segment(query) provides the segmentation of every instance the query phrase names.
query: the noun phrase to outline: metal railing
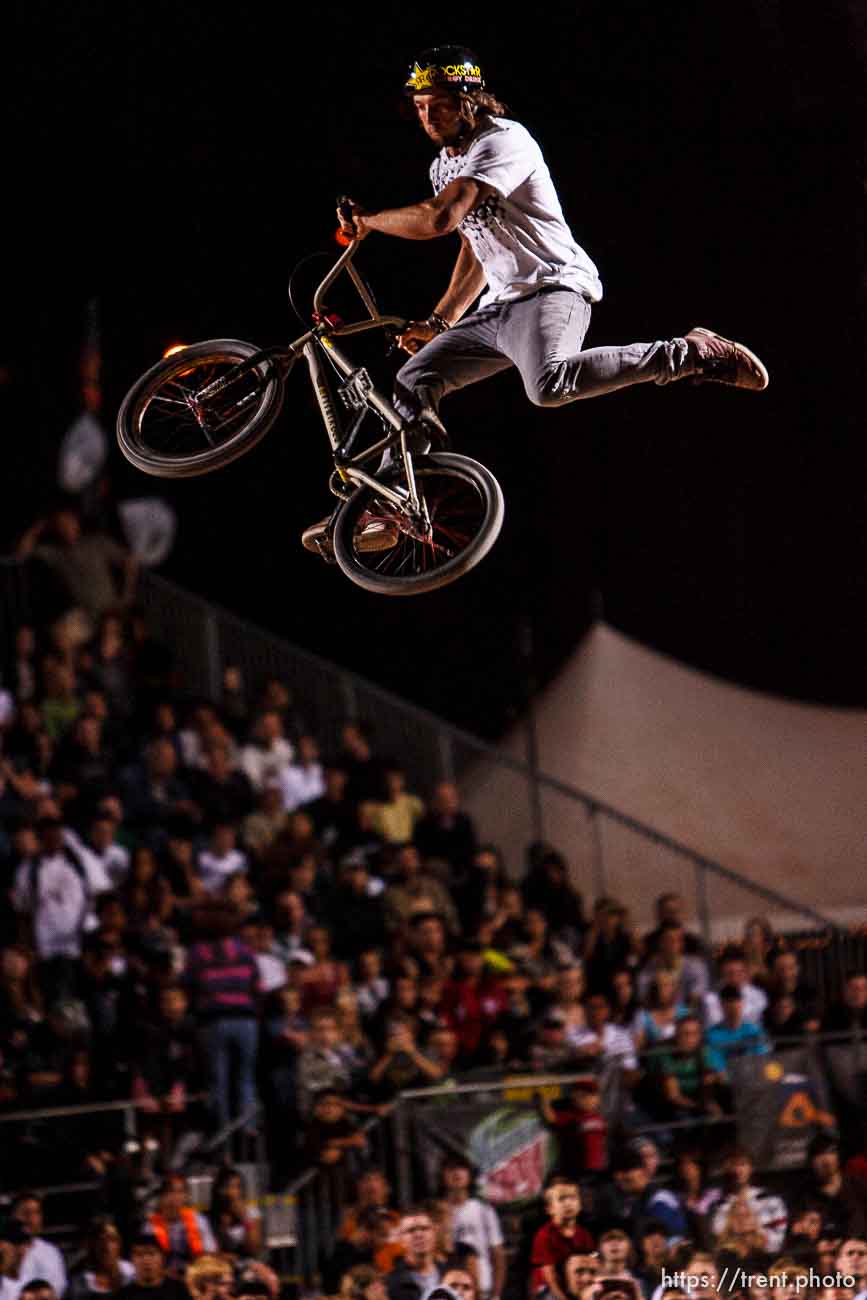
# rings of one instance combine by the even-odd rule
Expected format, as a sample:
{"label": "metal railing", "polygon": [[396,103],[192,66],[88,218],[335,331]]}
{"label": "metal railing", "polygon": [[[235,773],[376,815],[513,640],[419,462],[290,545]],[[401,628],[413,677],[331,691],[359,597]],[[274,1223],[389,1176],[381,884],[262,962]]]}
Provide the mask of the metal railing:
{"label": "metal railing", "polygon": [[[509,809],[512,820],[505,856],[514,876],[520,864],[508,861],[512,849],[546,837],[578,863],[576,883],[587,892],[634,898],[636,880],[652,879],[654,894],[671,891],[693,899],[693,910],[707,945],[740,936],[744,920],[760,909],[773,908],[780,928],[805,924],[833,933],[836,924],[818,909],[750,879],[580,789],[547,774],[391,692],[274,635],[152,573],[143,575],[139,595],[153,632],[172,648],[177,670],[190,692],[220,701],[225,667],[238,666],[252,698],[266,679],[276,677],[286,684],[301,715],[300,722],[316,735],[324,749],[336,753],[341,747],[340,730],[347,720],[374,719],[376,751],[400,756],[412,787],[425,794],[440,780],[457,780],[471,812],[474,797],[496,785],[496,806]],[[497,827],[483,826],[483,835],[497,841]]]}
{"label": "metal railing", "polygon": [[[532,751],[527,763],[347,670],[258,627],[151,572],[142,573],[138,595],[153,634],[171,648],[178,676],[190,697],[221,698],[224,669],[237,664],[252,699],[265,679],[277,677],[287,685],[302,715],[299,721],[316,735],[323,748],[335,753],[341,746],[341,728],[348,719],[374,719],[376,750],[400,757],[413,787],[426,795],[439,780],[458,780],[470,812],[475,804],[509,811],[508,833],[503,826],[505,858],[513,876],[522,866],[509,855],[544,837],[563,850],[572,864],[573,880],[585,893],[617,895],[636,903],[636,886],[651,880],[653,893],[676,892],[693,901],[692,911],[708,944],[740,937],[745,919],[757,911],[771,907],[776,929],[792,929],[805,923],[833,933],[836,924],[818,909],[746,877],[584,791],[539,770]],[[0,655],[11,648],[15,622],[30,616],[33,607],[26,566],[11,556],[0,560]],[[482,825],[485,836],[497,841],[497,826]],[[647,909],[650,897],[639,900]]]}

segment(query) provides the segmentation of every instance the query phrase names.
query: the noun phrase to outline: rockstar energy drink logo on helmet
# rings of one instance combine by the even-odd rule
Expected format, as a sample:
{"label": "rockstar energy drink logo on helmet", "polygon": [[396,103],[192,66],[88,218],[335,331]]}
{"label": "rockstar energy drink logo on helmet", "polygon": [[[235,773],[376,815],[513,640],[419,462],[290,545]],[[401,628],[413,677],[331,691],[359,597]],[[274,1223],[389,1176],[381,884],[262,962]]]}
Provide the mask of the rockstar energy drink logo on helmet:
{"label": "rockstar energy drink logo on helmet", "polygon": [[458,63],[415,63],[411,69],[405,88],[408,94],[429,91],[438,85],[450,85],[461,89],[482,88],[484,84],[480,67],[469,61]]}

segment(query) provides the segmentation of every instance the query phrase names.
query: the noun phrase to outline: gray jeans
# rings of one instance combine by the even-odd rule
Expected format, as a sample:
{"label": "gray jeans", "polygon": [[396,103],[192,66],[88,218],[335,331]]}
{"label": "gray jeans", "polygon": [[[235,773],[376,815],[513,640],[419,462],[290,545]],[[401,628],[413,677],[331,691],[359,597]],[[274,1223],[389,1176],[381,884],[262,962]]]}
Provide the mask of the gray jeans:
{"label": "gray jeans", "polygon": [[443,396],[514,366],[520,373],[528,397],[534,405],[549,407],[604,394],[631,385],[648,382],[665,384],[693,373],[695,368],[684,339],[580,350],[590,321],[591,305],[580,292],[554,287],[512,302],[488,307],[471,314],[421,348],[398,372],[395,382],[395,404],[403,416],[415,415],[418,403],[414,396],[423,388],[435,408]]}

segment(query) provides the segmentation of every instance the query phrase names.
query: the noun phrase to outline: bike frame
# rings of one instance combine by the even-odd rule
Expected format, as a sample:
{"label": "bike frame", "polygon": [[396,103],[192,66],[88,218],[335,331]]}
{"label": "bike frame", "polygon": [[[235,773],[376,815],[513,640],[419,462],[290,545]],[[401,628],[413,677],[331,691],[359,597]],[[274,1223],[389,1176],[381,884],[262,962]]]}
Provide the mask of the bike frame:
{"label": "bike frame", "polygon": [[[407,324],[403,318],[381,315],[362,278],[352,264],[359,240],[348,245],[315,291],[313,306],[315,326],[286,347],[277,346],[260,350],[199,393],[200,398],[216,394],[244,373],[254,369],[264,360],[284,361],[286,375],[300,356],[305,360],[317,403],[331,447],[339,483],[355,488],[365,485],[398,507],[418,511],[420,507],[412,461],[406,442],[408,422],[375,387],[364,369],[354,366],[351,361],[335,344],[334,338],[355,335],[375,329],[401,330]],[[348,273],[369,315],[369,319],[350,323],[338,322],[326,316],[323,296],[343,271]],[[406,475],[406,488],[387,484],[363,468],[364,464],[399,442]],[[391,427],[392,432],[356,454],[350,454],[364,416],[372,410]],[[325,358],[325,353],[346,380],[340,391],[346,394],[349,413],[355,412],[355,418],[345,419],[340,411]],[[332,481],[332,492],[344,498],[347,492]]]}

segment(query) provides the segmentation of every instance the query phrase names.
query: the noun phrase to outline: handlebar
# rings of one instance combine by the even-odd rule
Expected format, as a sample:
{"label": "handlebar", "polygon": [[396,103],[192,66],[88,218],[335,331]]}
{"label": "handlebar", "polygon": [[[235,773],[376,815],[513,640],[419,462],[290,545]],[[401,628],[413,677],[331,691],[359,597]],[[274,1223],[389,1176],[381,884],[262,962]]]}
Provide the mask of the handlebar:
{"label": "handlebar", "polygon": [[[397,329],[403,329],[406,323],[402,318],[385,317],[380,314],[362,278],[351,264],[359,243],[357,239],[348,239],[347,245],[318,287],[314,295],[313,304],[314,317],[319,318],[325,315],[324,302],[324,295],[331,285],[345,269],[348,273],[359,294],[372,322]],[[338,327],[333,331],[337,334],[354,333],[371,327],[366,321]],[[351,204],[346,195],[338,197],[337,206],[342,216],[349,216],[351,212]]]}

